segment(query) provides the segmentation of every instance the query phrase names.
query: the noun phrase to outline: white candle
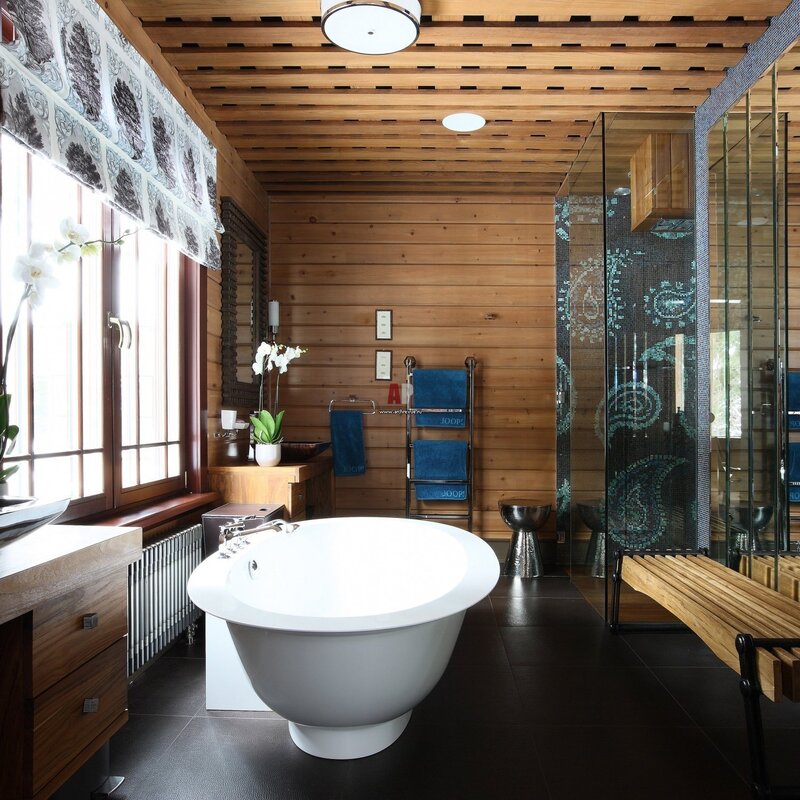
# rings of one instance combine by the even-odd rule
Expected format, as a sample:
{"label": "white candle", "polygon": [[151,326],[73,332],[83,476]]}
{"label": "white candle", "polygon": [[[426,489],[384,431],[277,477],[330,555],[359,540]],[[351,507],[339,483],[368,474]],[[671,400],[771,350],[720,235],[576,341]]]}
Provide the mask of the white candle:
{"label": "white candle", "polygon": [[270,328],[279,328],[280,310],[279,301],[275,300],[270,300],[268,306],[268,323]]}

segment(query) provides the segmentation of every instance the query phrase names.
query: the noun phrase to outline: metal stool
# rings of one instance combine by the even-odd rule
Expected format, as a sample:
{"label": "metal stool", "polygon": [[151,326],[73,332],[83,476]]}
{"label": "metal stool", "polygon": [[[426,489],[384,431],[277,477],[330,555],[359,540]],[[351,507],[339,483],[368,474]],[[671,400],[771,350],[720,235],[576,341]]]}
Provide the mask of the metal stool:
{"label": "metal stool", "polygon": [[536,532],[548,519],[551,509],[551,504],[540,504],[536,500],[521,498],[499,500],[498,506],[503,521],[513,532],[502,574],[508,576],[515,576],[527,578],[542,576],[543,570],[540,548]]}
{"label": "metal stool", "polygon": [[586,564],[591,564],[591,577],[604,578],[606,573],[605,511],[605,500],[593,500],[585,503],[578,503],[577,508],[582,522],[591,530],[591,534],[586,557]]}

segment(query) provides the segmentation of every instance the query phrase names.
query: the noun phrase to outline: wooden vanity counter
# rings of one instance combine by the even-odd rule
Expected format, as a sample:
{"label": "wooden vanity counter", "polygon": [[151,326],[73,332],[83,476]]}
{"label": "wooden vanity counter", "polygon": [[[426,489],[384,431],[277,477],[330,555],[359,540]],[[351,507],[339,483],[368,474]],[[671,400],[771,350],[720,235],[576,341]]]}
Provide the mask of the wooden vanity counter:
{"label": "wooden vanity counter", "polygon": [[255,465],[214,466],[208,468],[209,481],[211,489],[221,495],[225,503],[277,503],[285,506],[288,519],[294,521],[315,518],[331,517],[335,514],[333,485],[332,456],[328,453],[323,453],[309,461],[295,464],[280,464],[274,467],[262,467]]}
{"label": "wooden vanity counter", "polygon": [[0,699],[0,727],[3,731],[3,757],[0,761],[0,797],[10,800],[43,800],[51,795],[127,721],[127,565],[139,558],[142,548],[141,528],[63,525],[50,525],[0,545]]}

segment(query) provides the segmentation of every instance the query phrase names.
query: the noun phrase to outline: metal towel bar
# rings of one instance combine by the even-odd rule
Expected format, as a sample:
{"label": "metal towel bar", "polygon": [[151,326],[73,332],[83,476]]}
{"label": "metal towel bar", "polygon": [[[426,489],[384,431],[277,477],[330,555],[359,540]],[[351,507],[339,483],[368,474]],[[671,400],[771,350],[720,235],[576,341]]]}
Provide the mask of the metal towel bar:
{"label": "metal towel bar", "polygon": [[332,399],[329,404],[329,412],[332,411],[337,403],[345,403],[351,406],[357,403],[366,403],[371,405],[371,409],[362,411],[362,414],[367,415],[373,415],[377,413],[377,408],[375,400],[365,399],[361,399],[354,395],[350,395],[346,400],[342,400]]}

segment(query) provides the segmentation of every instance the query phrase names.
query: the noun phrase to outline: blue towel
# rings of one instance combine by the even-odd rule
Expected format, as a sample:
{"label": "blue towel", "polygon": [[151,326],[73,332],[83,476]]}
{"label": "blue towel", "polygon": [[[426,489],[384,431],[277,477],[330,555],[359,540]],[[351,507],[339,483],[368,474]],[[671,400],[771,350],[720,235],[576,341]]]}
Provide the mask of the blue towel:
{"label": "blue towel", "polygon": [[[467,374],[465,370],[442,369],[415,369],[413,373],[413,401],[416,408],[431,408],[464,409],[467,403]],[[421,413],[415,415],[416,425],[420,427],[453,428],[463,428],[466,423],[466,414],[462,412],[454,413]]]}
{"label": "blue towel", "polygon": [[[414,462],[414,478],[418,480],[467,480],[467,442],[459,440],[418,440],[413,444]],[[467,484],[415,484],[416,496],[418,500],[467,500]]]}
{"label": "blue towel", "polygon": [[787,478],[789,502],[800,502],[800,443],[788,443],[788,473]]}
{"label": "blue towel", "polygon": [[787,376],[787,409],[790,413],[788,415],[788,429],[800,429],[800,371],[788,371]]}
{"label": "blue towel", "polygon": [[361,411],[349,410],[331,410],[330,415],[330,424],[333,454],[334,474],[338,476],[360,475],[365,473],[366,467],[363,434],[363,416]]}

